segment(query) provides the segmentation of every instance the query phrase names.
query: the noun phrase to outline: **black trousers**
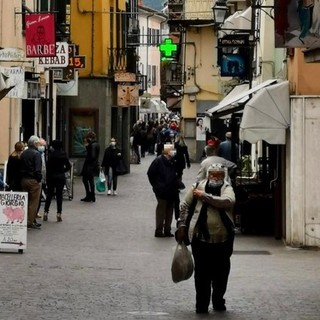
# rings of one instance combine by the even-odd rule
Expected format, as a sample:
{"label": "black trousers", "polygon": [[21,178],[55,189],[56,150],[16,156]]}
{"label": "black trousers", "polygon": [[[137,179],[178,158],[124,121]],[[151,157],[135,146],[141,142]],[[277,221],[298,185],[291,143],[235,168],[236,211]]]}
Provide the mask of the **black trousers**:
{"label": "black trousers", "polygon": [[82,181],[85,188],[86,193],[86,197],[91,197],[95,195],[95,188],[94,179],[94,175],[90,175],[84,174],[82,178]]}
{"label": "black trousers", "polygon": [[227,287],[228,278],[230,271],[231,264],[230,263],[230,258],[233,251],[233,247],[234,237],[232,236],[227,242],[213,244],[204,242],[197,239],[193,239],[191,244],[195,267],[194,275],[196,294],[196,310],[201,311],[208,310],[211,297],[213,306],[217,306],[224,305],[225,302],[224,297]]}

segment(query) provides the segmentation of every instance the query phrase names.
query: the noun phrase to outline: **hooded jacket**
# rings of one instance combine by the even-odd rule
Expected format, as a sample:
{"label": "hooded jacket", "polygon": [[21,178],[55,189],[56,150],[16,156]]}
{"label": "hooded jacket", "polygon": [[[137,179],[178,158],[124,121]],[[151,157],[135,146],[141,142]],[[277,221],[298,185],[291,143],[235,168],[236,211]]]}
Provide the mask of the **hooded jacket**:
{"label": "hooded jacket", "polygon": [[[229,183],[225,181],[221,188],[221,192],[220,196],[215,196],[208,193],[205,193],[203,200],[197,200],[193,215],[190,221],[188,232],[188,236],[191,241],[196,231],[196,226],[199,219],[202,206],[204,202],[208,204],[207,215],[212,217],[211,221],[212,220],[218,221],[218,225],[222,226],[220,231],[222,236],[227,233],[227,231],[220,217],[219,209],[224,209],[227,216],[233,224],[233,219],[232,210],[235,203],[235,195],[232,187]],[[187,193],[184,199],[180,204],[180,215],[179,220],[178,227],[186,226],[186,222],[189,211],[194,198],[193,193],[193,187]],[[196,188],[200,190],[205,190],[205,187],[208,180],[206,178],[200,182]]]}

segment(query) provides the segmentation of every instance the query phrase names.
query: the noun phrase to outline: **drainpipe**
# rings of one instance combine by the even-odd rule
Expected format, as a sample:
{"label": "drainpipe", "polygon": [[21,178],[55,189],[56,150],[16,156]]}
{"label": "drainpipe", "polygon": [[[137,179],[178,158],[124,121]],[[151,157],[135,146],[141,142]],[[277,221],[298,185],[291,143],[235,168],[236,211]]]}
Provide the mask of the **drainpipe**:
{"label": "drainpipe", "polygon": [[[147,82],[147,93],[148,91],[148,82],[149,78],[148,80],[149,74],[148,75],[149,71],[148,73],[149,70],[148,66],[149,58],[149,47],[147,44],[146,60]],[[148,34],[149,18],[155,15],[154,13],[147,15],[147,34]],[[148,41],[148,36],[147,38],[147,43]],[[151,33],[150,36],[151,38]]]}
{"label": "drainpipe", "polygon": [[96,0],[92,0],[92,14],[91,12],[92,20],[92,30],[91,47],[92,52],[91,61],[91,75],[93,75],[94,71],[94,28],[95,24],[94,15],[94,1]]}

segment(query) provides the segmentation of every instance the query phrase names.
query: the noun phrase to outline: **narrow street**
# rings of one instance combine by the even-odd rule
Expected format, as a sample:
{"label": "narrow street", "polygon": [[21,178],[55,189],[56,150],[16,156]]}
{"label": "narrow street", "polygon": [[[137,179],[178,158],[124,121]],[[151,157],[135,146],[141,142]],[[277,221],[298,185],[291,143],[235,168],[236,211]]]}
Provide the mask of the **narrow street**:
{"label": "narrow street", "polygon": [[[131,165],[131,174],[119,177],[118,197],[98,194],[96,203],[84,203],[79,200],[85,195],[80,177],[76,177],[74,183],[74,197],[72,201],[65,200],[63,204],[63,223],[56,223],[55,201],[53,202],[48,221],[43,223],[42,230],[28,230],[28,244],[24,254],[10,253],[0,253],[1,282],[0,299],[0,319],[15,320],[61,319],[66,320],[100,320],[132,319],[161,320],[165,319],[188,320],[203,318],[212,319],[255,320],[318,320],[320,312],[320,252],[288,248],[282,242],[271,237],[253,236],[237,234],[229,284],[226,296],[227,313],[216,313],[212,311],[206,317],[195,314],[195,293],[193,279],[176,284],[171,281],[171,262],[175,245],[174,238],[154,238],[155,208],[156,202],[147,178],[146,171],[154,156],[146,156],[140,165]],[[190,170],[185,170],[183,180],[187,187],[191,186],[199,167],[197,163],[192,165]]]}

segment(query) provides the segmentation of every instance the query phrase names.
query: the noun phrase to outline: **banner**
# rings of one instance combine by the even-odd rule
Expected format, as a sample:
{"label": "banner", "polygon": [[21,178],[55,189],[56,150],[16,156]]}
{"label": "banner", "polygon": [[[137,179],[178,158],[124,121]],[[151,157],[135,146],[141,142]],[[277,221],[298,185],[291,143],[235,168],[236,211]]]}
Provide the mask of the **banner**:
{"label": "banner", "polygon": [[26,22],[26,57],[52,57],[56,55],[55,30],[55,19],[54,14],[28,14],[25,16]]}

